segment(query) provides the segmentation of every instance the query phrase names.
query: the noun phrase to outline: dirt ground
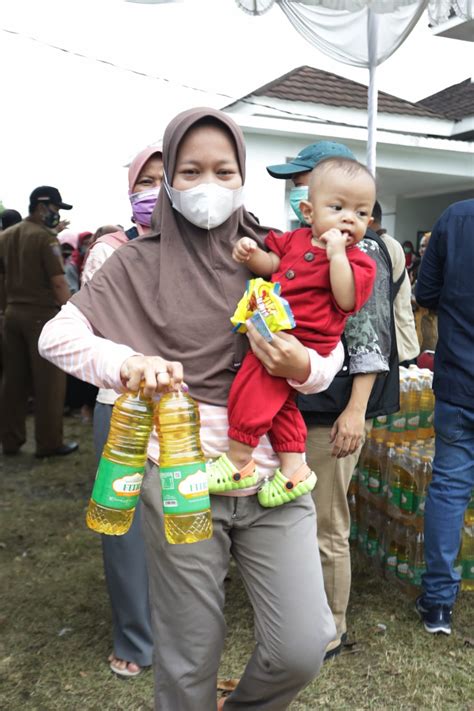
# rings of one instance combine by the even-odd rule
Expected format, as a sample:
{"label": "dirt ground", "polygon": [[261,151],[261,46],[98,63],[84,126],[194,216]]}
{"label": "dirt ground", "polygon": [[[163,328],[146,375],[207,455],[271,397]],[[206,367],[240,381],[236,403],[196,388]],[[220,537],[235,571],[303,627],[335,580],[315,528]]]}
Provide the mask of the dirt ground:
{"label": "dirt ground", "polygon": [[[105,659],[111,650],[111,621],[102,568],[100,538],[85,527],[84,516],[94,475],[91,426],[65,417],[66,439],[79,439],[80,451],[65,458],[34,459],[31,433],[23,452],[15,457],[0,456],[0,561],[0,709],[7,711],[153,711],[153,682],[150,670],[133,680],[121,681],[110,673]],[[413,709],[474,711],[474,593],[463,593],[456,604],[452,637],[426,635],[414,612],[412,598],[382,578],[363,560],[356,557],[349,617],[349,637],[357,643],[324,667],[318,679],[305,689],[291,707],[292,711],[312,710]],[[228,635],[219,676],[224,679],[240,677],[253,646],[252,612],[235,569],[231,569],[231,578],[228,583],[226,612]]]}

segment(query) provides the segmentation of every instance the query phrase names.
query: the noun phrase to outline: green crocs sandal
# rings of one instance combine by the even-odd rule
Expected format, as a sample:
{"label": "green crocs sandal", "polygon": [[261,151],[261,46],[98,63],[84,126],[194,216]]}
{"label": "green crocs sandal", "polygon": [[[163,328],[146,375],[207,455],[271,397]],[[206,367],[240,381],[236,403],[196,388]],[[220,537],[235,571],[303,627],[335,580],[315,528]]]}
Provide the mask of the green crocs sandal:
{"label": "green crocs sandal", "polygon": [[219,494],[229,491],[247,488],[253,486],[257,483],[259,476],[253,460],[252,460],[240,470],[236,470],[235,466],[231,463],[226,454],[223,454],[216,460],[207,463],[206,468],[208,479],[209,494]]}
{"label": "green crocs sandal", "polygon": [[266,507],[275,507],[289,502],[304,494],[308,493],[314,489],[317,479],[316,474],[310,470],[306,464],[302,464],[294,473],[290,478],[285,477],[278,468],[275,475],[261,486],[257,493],[257,497],[261,506]]}

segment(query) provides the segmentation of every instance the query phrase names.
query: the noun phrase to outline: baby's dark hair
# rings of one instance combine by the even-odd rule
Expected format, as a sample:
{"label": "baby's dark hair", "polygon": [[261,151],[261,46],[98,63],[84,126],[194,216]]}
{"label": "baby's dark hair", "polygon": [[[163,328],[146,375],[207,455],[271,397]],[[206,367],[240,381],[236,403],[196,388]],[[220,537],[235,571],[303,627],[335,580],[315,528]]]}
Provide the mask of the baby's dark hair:
{"label": "baby's dark hair", "polygon": [[340,170],[350,176],[355,177],[363,172],[371,178],[376,184],[372,174],[366,166],[354,159],[340,156],[332,156],[323,159],[317,163],[311,174],[311,182],[322,173],[334,169]]}

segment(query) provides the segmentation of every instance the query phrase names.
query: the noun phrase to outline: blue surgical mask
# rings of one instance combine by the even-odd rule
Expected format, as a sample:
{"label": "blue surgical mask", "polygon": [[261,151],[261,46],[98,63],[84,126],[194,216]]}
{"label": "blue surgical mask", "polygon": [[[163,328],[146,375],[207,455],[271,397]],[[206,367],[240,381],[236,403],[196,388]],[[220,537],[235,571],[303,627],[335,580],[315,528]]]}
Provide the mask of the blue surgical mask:
{"label": "blue surgical mask", "polygon": [[296,186],[291,189],[289,195],[289,200],[290,204],[300,223],[304,225],[308,225],[307,224],[300,208],[300,202],[303,200],[308,200],[309,194],[309,186]]}

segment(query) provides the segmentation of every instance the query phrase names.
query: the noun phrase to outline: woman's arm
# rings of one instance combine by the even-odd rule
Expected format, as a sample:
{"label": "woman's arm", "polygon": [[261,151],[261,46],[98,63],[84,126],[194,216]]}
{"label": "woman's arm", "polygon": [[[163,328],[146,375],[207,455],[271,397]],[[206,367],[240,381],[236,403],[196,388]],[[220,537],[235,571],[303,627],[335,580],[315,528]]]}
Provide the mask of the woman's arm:
{"label": "woman's arm", "polygon": [[102,388],[112,389],[120,393],[125,389],[136,391],[141,381],[145,381],[145,394],[149,396],[168,389],[172,380],[176,384],[182,382],[182,364],[167,361],[157,356],[143,356],[129,347],[94,335],[91,325],[79,309],[69,302],[62,309],[58,315],[45,324],[38,343],[38,349],[41,356],[53,363],[58,367],[80,379]]}
{"label": "woman's arm", "polygon": [[114,247],[113,247],[108,244],[100,242],[93,245],[86,259],[81,276],[81,284],[83,285],[92,279],[92,278],[95,273],[115,251]]}

